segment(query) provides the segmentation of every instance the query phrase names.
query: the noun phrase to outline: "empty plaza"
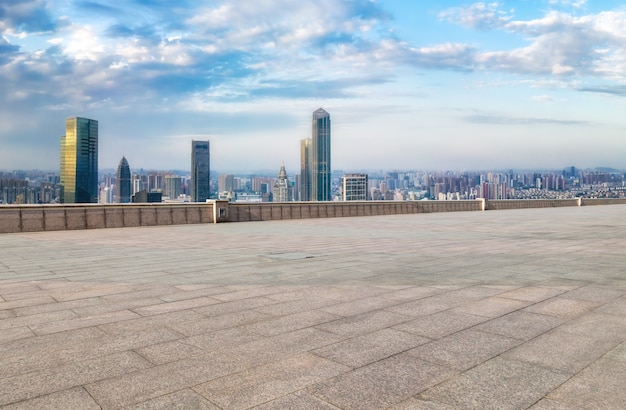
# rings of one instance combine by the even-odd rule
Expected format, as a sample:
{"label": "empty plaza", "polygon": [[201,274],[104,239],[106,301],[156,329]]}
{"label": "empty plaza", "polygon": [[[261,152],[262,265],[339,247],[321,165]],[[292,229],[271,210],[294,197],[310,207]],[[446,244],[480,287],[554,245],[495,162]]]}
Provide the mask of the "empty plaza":
{"label": "empty plaza", "polygon": [[575,409],[626,409],[626,205],[597,206],[354,217],[0,234],[0,409],[172,409],[458,409]]}

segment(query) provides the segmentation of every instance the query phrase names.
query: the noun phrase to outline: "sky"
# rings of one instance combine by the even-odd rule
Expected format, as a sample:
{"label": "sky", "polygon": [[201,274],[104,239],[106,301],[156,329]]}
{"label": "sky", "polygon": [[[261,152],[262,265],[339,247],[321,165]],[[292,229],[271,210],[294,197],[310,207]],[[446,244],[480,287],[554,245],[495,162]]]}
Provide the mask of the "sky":
{"label": "sky", "polygon": [[626,8],[622,1],[534,0],[487,2],[379,0],[90,0],[0,0],[0,169],[59,169],[59,144],[68,117],[85,117],[99,120],[99,167],[115,168],[124,155],[133,169],[189,169],[192,140],[211,140],[211,169],[231,172],[279,169],[283,160],[289,175],[299,173],[300,140],[311,136],[312,112],[321,107],[330,113],[332,125],[332,169],[348,170],[432,169],[437,170],[562,168],[568,166],[626,168]]}

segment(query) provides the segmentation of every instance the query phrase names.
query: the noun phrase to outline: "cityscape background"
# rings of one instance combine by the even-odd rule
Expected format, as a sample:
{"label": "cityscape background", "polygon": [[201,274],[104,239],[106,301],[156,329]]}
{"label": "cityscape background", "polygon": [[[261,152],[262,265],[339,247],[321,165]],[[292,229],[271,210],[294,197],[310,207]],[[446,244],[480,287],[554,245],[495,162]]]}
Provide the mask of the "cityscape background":
{"label": "cityscape background", "polygon": [[253,173],[237,174],[211,171],[211,141],[190,141],[190,170],[156,170],[132,169],[126,157],[122,156],[116,169],[98,169],[99,124],[97,120],[76,117],[66,118],[66,133],[60,140],[59,172],[30,170],[0,171],[0,204],[90,203],[169,202],[201,202],[212,199],[226,199],[232,202],[354,201],[381,200],[389,201],[428,200],[450,201],[482,198],[493,199],[559,199],[580,197],[591,198],[623,198],[626,194],[626,172],[613,169],[581,169],[571,166],[558,171],[535,170],[479,171],[419,171],[413,170],[345,172],[331,169],[331,115],[321,107],[313,112],[310,137],[300,140],[300,169],[289,175],[283,161],[277,174]]}

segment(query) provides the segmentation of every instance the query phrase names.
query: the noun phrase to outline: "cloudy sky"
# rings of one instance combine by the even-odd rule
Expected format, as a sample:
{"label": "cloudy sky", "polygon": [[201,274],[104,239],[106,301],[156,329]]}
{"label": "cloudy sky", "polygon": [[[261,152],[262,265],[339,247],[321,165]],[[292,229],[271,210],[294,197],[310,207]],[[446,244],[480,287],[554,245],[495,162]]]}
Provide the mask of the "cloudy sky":
{"label": "cloudy sky", "polygon": [[626,168],[626,8],[623,1],[537,0],[486,2],[379,0],[92,0],[0,0],[0,169],[59,169],[59,140],[67,117],[81,116],[100,120],[100,168],[115,167],[124,154],[133,168],[188,169],[191,139],[211,139],[212,169],[227,171],[278,170],[283,159],[290,175],[299,172],[299,140],[311,136],[311,113],[320,106],[332,115],[332,169],[471,169],[593,167]]}

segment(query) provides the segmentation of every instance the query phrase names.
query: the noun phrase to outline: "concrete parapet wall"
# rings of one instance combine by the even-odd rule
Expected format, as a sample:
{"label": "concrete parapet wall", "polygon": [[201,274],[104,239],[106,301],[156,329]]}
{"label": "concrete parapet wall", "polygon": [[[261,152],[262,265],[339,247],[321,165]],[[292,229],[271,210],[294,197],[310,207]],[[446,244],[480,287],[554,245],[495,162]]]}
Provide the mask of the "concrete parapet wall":
{"label": "concrete parapet wall", "polygon": [[301,219],[364,216],[443,212],[494,210],[620,204],[626,205],[626,199],[578,199],[557,200],[490,200],[442,201],[382,201],[324,202],[258,203],[230,203],[221,200],[208,203],[160,204],[112,204],[108,205],[90,204],[62,205],[14,205],[0,206],[0,233],[50,231],[168,225]]}
{"label": "concrete parapet wall", "polygon": [[161,204],[122,204],[108,205],[92,204],[40,205],[0,206],[0,233],[28,232],[112,228],[180,224],[207,223],[213,223],[213,203],[197,203],[171,204],[163,203]]}
{"label": "concrete parapet wall", "polygon": [[626,205],[626,198],[592,198],[594,199],[588,198],[581,198],[582,206],[605,205],[610,205],[619,204]]}
{"label": "concrete parapet wall", "polygon": [[388,201],[320,202],[267,203],[228,203],[222,205],[228,214],[221,221],[228,222],[238,222],[278,220],[340,217],[422,213],[437,212],[468,211],[478,211],[482,209],[482,201]]}
{"label": "concrete parapet wall", "polygon": [[579,199],[531,199],[509,200],[486,200],[486,210],[502,210],[513,209],[536,208],[561,207],[570,206],[580,206]]}

